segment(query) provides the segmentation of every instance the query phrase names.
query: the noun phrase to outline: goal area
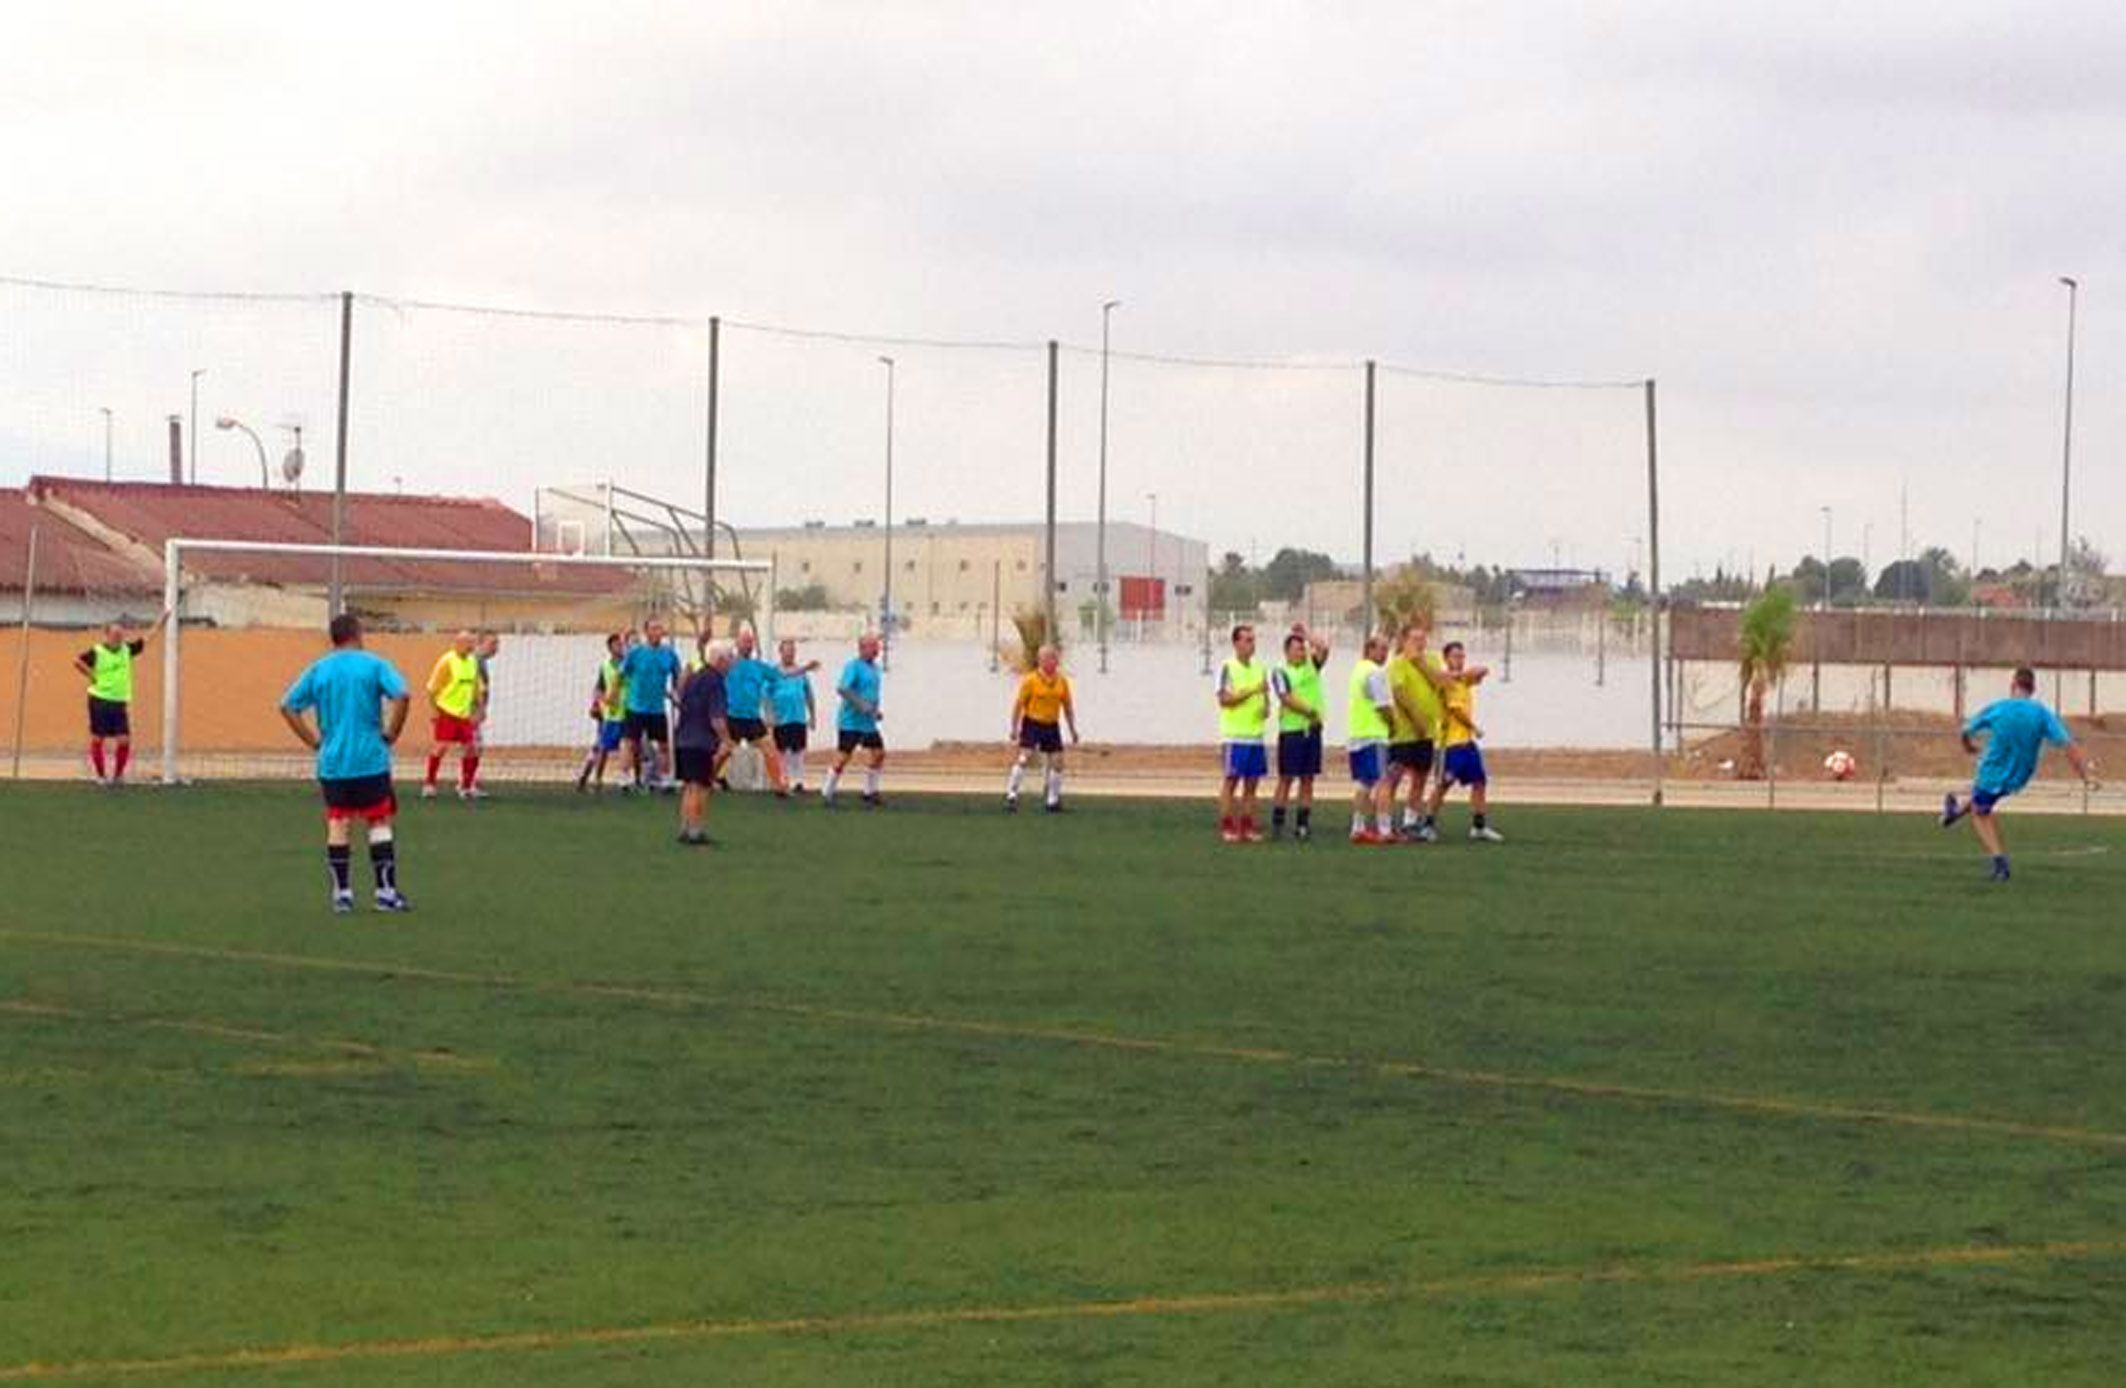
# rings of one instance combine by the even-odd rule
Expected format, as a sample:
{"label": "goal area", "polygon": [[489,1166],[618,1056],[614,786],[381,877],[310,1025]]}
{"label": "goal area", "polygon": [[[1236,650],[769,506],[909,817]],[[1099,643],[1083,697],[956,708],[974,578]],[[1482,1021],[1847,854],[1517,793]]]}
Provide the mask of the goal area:
{"label": "goal area", "polygon": [[775,587],[773,561],[708,558],[689,554],[624,556],[172,538],[164,546],[164,606],[174,614],[143,667],[158,673],[136,695],[135,740],[159,748],[162,781],[295,777],[313,774],[312,756],[289,733],[276,710],[290,682],[329,648],[326,627],[334,607],[363,619],[365,647],[394,664],[409,685],[413,704],[396,759],[397,776],[419,775],[432,713],[426,692],[430,671],[463,632],[484,643],[489,696],[480,731],[482,780],[563,780],[573,775],[596,732],[591,704],[610,636],[640,636],[655,622],[684,661],[693,659],[698,641],[748,628],[772,643]]}

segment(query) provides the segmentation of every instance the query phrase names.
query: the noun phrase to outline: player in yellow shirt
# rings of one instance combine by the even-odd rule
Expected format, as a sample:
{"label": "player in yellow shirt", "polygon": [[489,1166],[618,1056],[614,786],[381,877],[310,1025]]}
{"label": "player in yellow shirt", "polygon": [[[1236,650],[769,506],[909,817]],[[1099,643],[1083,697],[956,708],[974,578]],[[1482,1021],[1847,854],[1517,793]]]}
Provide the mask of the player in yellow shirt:
{"label": "player in yellow shirt", "polygon": [[479,762],[478,724],[484,715],[484,684],[475,634],[461,629],[433,667],[426,689],[433,715],[432,738],[421,795],[424,799],[436,796],[438,778],[448,747],[459,748],[459,798],[472,799]]}
{"label": "player in yellow shirt", "polygon": [[1443,751],[1441,771],[1431,795],[1425,827],[1436,829],[1436,816],[1447,791],[1457,784],[1469,787],[1473,815],[1469,838],[1476,842],[1503,843],[1503,836],[1488,826],[1487,776],[1479,745],[1483,732],[1475,721],[1475,688],[1487,672],[1480,667],[1468,667],[1462,642],[1450,642],[1441,649],[1450,683],[1441,692],[1445,715],[1441,726]]}
{"label": "player in yellow shirt", "polygon": [[1019,685],[1011,712],[1011,736],[1018,749],[1007,779],[1005,811],[1015,812],[1031,752],[1040,752],[1045,758],[1044,807],[1050,813],[1061,812],[1064,763],[1063,728],[1067,726],[1071,743],[1079,742],[1070,680],[1060,672],[1060,653],[1054,645],[1043,645],[1037,653],[1036,668],[1025,675]]}

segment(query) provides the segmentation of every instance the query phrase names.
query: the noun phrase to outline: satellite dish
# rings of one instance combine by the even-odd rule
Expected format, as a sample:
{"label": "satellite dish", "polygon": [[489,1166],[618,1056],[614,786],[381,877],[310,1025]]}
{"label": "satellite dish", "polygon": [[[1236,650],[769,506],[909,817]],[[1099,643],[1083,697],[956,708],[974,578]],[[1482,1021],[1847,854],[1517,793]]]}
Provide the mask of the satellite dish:
{"label": "satellite dish", "polygon": [[305,458],[303,450],[299,446],[289,449],[282,462],[281,469],[284,480],[293,485],[298,483],[304,470]]}

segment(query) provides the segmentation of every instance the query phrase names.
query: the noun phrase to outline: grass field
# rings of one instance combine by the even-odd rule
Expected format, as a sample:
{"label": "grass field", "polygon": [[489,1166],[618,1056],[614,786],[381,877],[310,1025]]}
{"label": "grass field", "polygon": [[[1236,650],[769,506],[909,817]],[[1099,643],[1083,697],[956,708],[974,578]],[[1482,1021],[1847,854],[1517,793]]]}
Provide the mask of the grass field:
{"label": "grass field", "polygon": [[532,797],[408,807],[401,836],[412,917],[327,915],[311,791],[292,786],[114,794],[48,786],[0,792],[0,1383],[337,1384],[2116,1383],[2126,1262],[2126,826],[2115,820],[2010,819],[2018,880],[1989,889],[1974,845],[1916,818],[1508,809],[1505,847],[1220,846],[1202,806],[1088,801],[1063,818],[999,816],[990,801],[903,798],[879,814],[751,799],[718,803],[716,850],[672,845],[669,805]]}

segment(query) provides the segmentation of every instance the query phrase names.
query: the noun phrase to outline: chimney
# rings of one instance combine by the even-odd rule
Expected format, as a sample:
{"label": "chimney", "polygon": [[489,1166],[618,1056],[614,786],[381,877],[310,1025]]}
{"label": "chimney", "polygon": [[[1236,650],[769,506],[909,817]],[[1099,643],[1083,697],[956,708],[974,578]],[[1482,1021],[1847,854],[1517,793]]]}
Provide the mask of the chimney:
{"label": "chimney", "polygon": [[181,485],[184,479],[183,464],[183,428],[181,416],[172,413],[168,418],[170,458],[170,481],[172,485]]}

